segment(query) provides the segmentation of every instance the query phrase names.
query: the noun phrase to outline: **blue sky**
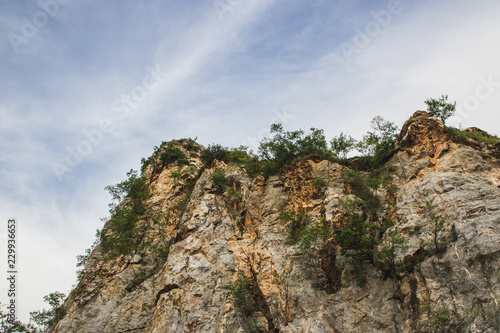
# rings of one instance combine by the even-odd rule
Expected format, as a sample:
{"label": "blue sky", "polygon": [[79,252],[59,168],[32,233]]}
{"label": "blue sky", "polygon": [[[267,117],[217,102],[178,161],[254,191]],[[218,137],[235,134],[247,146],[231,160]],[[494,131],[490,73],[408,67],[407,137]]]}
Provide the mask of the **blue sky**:
{"label": "blue sky", "polygon": [[[216,142],[231,147],[246,145],[253,147],[267,134],[270,123],[283,122],[286,129],[318,127],[324,129],[328,139],[343,132],[359,138],[369,129],[370,120],[378,114],[401,125],[414,111],[425,108],[424,99],[448,94],[462,110],[449,123],[466,127],[473,125],[498,135],[500,96],[499,1],[435,1],[259,0],[148,1],[42,0],[1,2],[0,12],[0,220],[13,216],[19,219],[19,302],[21,319],[27,320],[29,311],[43,308],[42,296],[57,290],[67,293],[76,280],[76,257],[92,244],[95,230],[101,227],[111,199],[103,187],[123,180],[128,169],[140,167],[140,158],[149,156],[161,141],[190,137],[205,145]],[[0,268],[5,271],[5,229],[0,231]],[[5,280],[0,279],[0,301],[7,301]]]}

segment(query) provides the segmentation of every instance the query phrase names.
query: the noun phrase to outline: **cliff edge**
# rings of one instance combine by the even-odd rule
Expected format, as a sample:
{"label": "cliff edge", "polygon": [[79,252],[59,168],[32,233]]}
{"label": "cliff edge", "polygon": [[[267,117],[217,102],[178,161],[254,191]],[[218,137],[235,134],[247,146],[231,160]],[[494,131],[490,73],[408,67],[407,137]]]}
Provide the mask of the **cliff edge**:
{"label": "cliff edge", "polygon": [[216,161],[205,167],[199,157],[203,147],[185,139],[173,144],[191,158],[184,165],[151,163],[143,171],[151,195],[139,220],[133,240],[139,251],[110,258],[101,243],[94,249],[79,284],[64,303],[65,315],[50,332],[149,332],[433,332],[498,332],[500,328],[500,169],[497,146],[459,138],[448,131],[441,121],[424,112],[416,112],[404,125],[396,142],[397,151],[393,157],[375,173],[354,171],[331,160],[320,158],[300,159],[277,176],[250,178],[243,167]]}

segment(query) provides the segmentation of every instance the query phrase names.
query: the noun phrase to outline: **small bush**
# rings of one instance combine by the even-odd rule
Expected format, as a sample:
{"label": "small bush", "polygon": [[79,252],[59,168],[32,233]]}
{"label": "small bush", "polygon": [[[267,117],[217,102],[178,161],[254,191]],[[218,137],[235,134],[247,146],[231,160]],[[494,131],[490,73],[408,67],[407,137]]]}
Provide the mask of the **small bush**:
{"label": "small bush", "polygon": [[445,307],[434,307],[431,302],[425,302],[419,309],[419,315],[426,315],[426,321],[423,321],[417,326],[418,332],[457,332],[463,325],[463,318],[454,312]]}
{"label": "small bush", "polygon": [[318,188],[321,188],[325,186],[326,184],[325,180],[324,179],[320,177],[317,177],[311,181],[312,185]]}
{"label": "small bush", "polygon": [[102,244],[104,249],[114,254],[118,254],[127,255],[132,253],[136,249],[136,245],[134,241],[134,237],[136,234],[136,224],[138,220],[138,215],[134,213],[132,209],[125,207],[116,207],[110,220],[107,228],[103,231]]}
{"label": "small bush", "polygon": [[373,132],[369,132],[364,136],[362,141],[360,141],[356,144],[357,150],[361,152],[363,155],[372,157],[369,160],[372,170],[376,169],[389,160],[395,154],[395,139],[399,128],[394,123],[384,120],[382,117],[378,116],[372,119],[371,126],[374,131]]}
{"label": "small bush", "polygon": [[160,258],[160,259],[165,260],[167,259],[169,254],[170,249],[167,245],[167,247],[158,247],[154,249],[156,253],[157,253]]}
{"label": "small bush", "polygon": [[178,184],[179,180],[182,176],[183,175],[182,171],[178,170],[174,171],[171,171],[170,176],[170,178],[175,182],[173,183]]}
{"label": "small bush", "polygon": [[212,144],[202,151],[200,155],[200,158],[205,165],[211,165],[214,160],[217,160],[222,161],[226,160],[228,156],[228,152],[227,148],[219,144]]}
{"label": "small bush", "polygon": [[385,233],[384,238],[380,252],[378,252],[378,256],[381,260],[386,261],[389,265],[390,270],[393,277],[396,278],[398,270],[402,269],[404,266],[402,259],[398,259],[398,255],[402,254],[409,249],[408,241],[405,237],[400,234],[398,228],[393,228],[395,229],[389,230]]}
{"label": "small bush", "polygon": [[452,103],[447,103],[448,95],[442,95],[442,97],[438,99],[428,99],[424,102],[428,105],[427,111],[434,116],[440,118],[444,122],[450,117],[454,115],[456,106],[456,102]]}
{"label": "small bush", "polygon": [[142,158],[141,161],[141,174],[144,173],[145,169],[152,163],[152,156],[151,156],[146,159],[147,158]]}
{"label": "small bush", "polygon": [[210,177],[212,180],[221,191],[226,187],[230,184],[229,183],[225,175],[225,170],[221,168],[220,168],[216,170]]}
{"label": "small bush", "polygon": [[262,171],[262,164],[258,157],[251,152],[253,151],[247,152],[247,147],[241,146],[239,148],[235,148],[230,150],[228,154],[229,162],[233,165],[241,165],[245,167],[247,173],[250,177],[254,178],[259,175]]}
{"label": "small bush", "polygon": [[227,197],[232,201],[240,203],[243,199],[243,194],[239,191],[235,190],[231,188],[231,189],[228,190]]}
{"label": "small bush", "polygon": [[476,131],[462,131],[458,129],[451,127],[446,127],[445,132],[449,134],[456,140],[462,142],[466,144],[468,143],[468,139],[471,139],[475,141],[480,143],[484,143],[490,145],[500,144],[500,139],[496,136],[488,134],[484,132]]}
{"label": "small bush", "polygon": [[33,322],[38,330],[34,330],[37,332],[45,332],[48,328],[52,327],[56,324],[65,316],[66,312],[63,306],[63,302],[66,297],[65,293],[57,292],[57,291],[43,297],[44,301],[50,305],[51,309],[49,310],[44,310],[40,311],[30,312],[30,322]]}
{"label": "small bush", "polygon": [[259,148],[259,153],[263,164],[262,169],[266,176],[278,173],[286,166],[294,162],[297,158],[315,155],[329,157],[333,155],[328,149],[327,143],[322,129],[311,128],[311,133],[307,134],[302,130],[290,131],[284,131],[282,124],[273,124],[271,127],[271,133],[274,133],[274,137],[270,139],[266,138],[261,141]]}
{"label": "small bush", "polygon": [[145,211],[145,201],[150,197],[150,193],[146,185],[146,179],[143,177],[138,177],[136,171],[131,170],[127,173],[128,179],[116,185],[105,187],[112,196],[115,201],[120,202],[126,198],[129,200],[126,205],[120,205],[113,203],[110,204],[110,212],[111,216],[106,227],[101,234],[103,248],[108,251],[111,256],[119,254],[130,254],[136,249],[136,245],[133,240],[136,233],[136,224],[139,218]]}
{"label": "small bush", "polygon": [[133,291],[135,289],[152,276],[152,274],[142,272],[138,274],[134,277],[134,278],[125,289],[129,292]]}
{"label": "small bush", "polygon": [[335,239],[337,243],[341,246],[341,253],[354,258],[357,263],[361,262],[364,260],[371,260],[374,248],[377,244],[374,234],[378,227],[375,223],[370,223],[366,221],[366,218],[362,212],[358,203],[351,200],[346,200],[343,204],[343,227],[338,232]]}
{"label": "small bush", "polygon": [[331,148],[335,156],[339,158],[345,159],[347,156],[347,154],[355,148],[357,143],[355,139],[354,140],[351,136],[347,137],[342,132],[339,137],[333,137],[330,143],[331,144]]}
{"label": "small bush", "polygon": [[441,239],[440,235],[444,228],[446,221],[439,215],[435,211],[435,206],[432,199],[426,202],[426,209],[428,217],[430,221],[431,230],[429,232],[432,236],[435,251],[437,254],[441,254],[445,252],[447,246],[446,242]]}
{"label": "small bush", "polygon": [[98,245],[101,240],[101,233],[103,233],[99,230],[96,230],[95,238],[94,242],[91,247],[85,250],[85,254],[83,255],[77,255],[77,262],[76,267],[80,269],[77,270],[77,279],[79,283],[83,277],[85,273],[87,264],[92,252],[97,245]]}
{"label": "small bush", "polygon": [[224,289],[228,291],[228,295],[232,301],[236,309],[237,309],[246,317],[253,313],[255,309],[253,294],[254,285],[252,280],[246,277],[243,271],[239,271],[238,274],[237,280],[230,284],[222,287]]}
{"label": "small bush", "polygon": [[161,153],[160,155],[160,159],[164,165],[167,165],[176,162],[180,165],[188,164],[189,162],[186,156],[182,151],[182,150],[178,148],[173,146],[173,144],[169,144]]}

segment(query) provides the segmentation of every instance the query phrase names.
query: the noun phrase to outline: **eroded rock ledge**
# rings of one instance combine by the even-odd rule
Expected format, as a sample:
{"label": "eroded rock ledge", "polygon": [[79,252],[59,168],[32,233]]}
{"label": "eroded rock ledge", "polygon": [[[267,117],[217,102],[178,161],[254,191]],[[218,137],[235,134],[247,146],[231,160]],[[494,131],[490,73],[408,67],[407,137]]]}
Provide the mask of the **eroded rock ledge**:
{"label": "eroded rock ledge", "polygon": [[[394,171],[390,191],[381,188],[380,192],[387,218],[408,245],[393,258],[403,265],[394,270],[375,253],[373,259],[356,264],[331,241],[330,247],[297,255],[301,250],[289,242],[289,223],[282,217],[285,211],[307,214],[309,221],[324,221],[332,228],[342,228],[342,206],[346,199],[357,200],[346,181],[346,167],[326,160],[314,159],[300,160],[281,176],[249,178],[242,167],[228,166],[220,162],[205,170],[198,157],[193,156],[188,164],[201,171],[191,192],[185,187],[188,180],[174,181],[170,175],[178,166],[145,169],[153,196],[148,203],[148,212],[140,222],[141,241],[153,245],[169,243],[168,257],[160,259],[154,251],[105,261],[101,246],[94,249],[82,282],[65,303],[66,315],[52,331],[59,332],[287,332],[412,332],[420,331],[495,332],[500,331],[500,171],[498,161],[491,152],[497,148],[468,145],[452,139],[441,122],[424,112],[417,112],[405,124],[397,141],[398,152],[384,167]],[[224,168],[230,187],[219,189],[210,176],[219,168]],[[160,225],[151,217],[158,212],[169,213],[170,218]],[[242,304],[237,303],[235,290],[242,293]],[[436,217],[440,222],[439,233],[434,230]],[[228,195],[230,188],[242,196]],[[429,202],[434,213],[429,212]]]}

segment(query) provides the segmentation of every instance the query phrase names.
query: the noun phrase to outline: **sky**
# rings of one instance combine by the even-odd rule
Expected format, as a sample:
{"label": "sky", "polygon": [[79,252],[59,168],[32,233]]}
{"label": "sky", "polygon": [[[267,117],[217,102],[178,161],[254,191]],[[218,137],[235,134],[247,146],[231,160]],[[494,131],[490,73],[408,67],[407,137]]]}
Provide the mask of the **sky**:
{"label": "sky", "polygon": [[322,128],[328,140],[343,132],[359,139],[369,130],[371,118],[379,115],[401,126],[416,110],[426,110],[425,99],[446,96],[457,103],[457,114],[448,120],[449,125],[465,127],[475,126],[499,136],[500,106],[500,2],[496,0],[412,0],[167,0],[43,0],[39,1],[2,1],[0,8],[0,303],[8,302],[7,269],[7,220],[17,218],[17,301],[19,318],[27,322],[30,312],[47,307],[42,297],[56,290],[68,294],[76,280],[76,257],[93,243],[95,230],[101,228],[112,198],[103,187],[125,180],[127,170],[140,168],[140,159],[151,155],[154,146],[173,139],[192,138],[204,145],[217,143],[230,147],[246,146],[256,149],[273,123],[282,123],[286,130]]}

